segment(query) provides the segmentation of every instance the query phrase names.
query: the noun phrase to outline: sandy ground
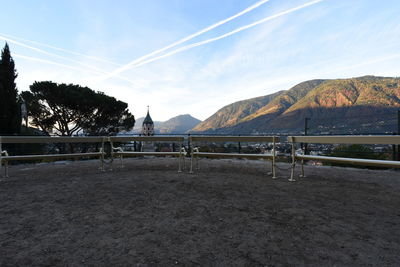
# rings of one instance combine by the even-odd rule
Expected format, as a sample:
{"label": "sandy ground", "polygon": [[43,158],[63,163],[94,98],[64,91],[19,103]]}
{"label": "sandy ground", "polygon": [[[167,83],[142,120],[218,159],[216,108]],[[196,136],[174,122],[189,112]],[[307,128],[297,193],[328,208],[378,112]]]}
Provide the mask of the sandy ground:
{"label": "sandy ground", "polygon": [[400,171],[378,171],[344,168],[307,166],[306,171],[308,177],[292,183],[287,180],[289,173],[287,164],[280,164],[279,179],[273,180],[265,174],[267,170],[266,164],[261,161],[231,160],[201,160],[201,169],[197,174],[177,173],[177,159],[127,159],[122,170],[117,164],[113,171],[99,172],[97,161],[69,162],[54,164],[30,164],[11,167],[10,178],[3,178],[0,182],[0,266],[228,266],[400,266]]}

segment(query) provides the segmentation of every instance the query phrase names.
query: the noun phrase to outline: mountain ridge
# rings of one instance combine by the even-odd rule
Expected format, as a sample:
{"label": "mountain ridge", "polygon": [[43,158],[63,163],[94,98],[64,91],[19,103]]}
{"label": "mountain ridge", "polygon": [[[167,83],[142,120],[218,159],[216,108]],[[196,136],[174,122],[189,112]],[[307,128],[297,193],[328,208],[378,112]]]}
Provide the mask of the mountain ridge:
{"label": "mountain ridge", "polygon": [[[154,121],[154,128],[156,134],[183,134],[187,132],[201,122],[201,121],[194,117],[189,114],[183,114],[171,118],[165,121]],[[141,118],[136,119],[135,125],[133,129],[126,133],[137,134],[141,133],[144,117],[139,117]]]}
{"label": "mountain ridge", "polygon": [[[395,114],[394,110],[400,107],[400,79],[391,77],[364,76],[356,78],[340,79],[319,79],[302,82],[287,90],[268,95],[236,102],[226,106],[195,127],[191,132],[202,133],[235,134],[247,134],[298,131],[302,131],[304,118],[311,118],[315,127],[319,127],[321,131],[326,131],[329,127],[324,125],[332,124],[335,120],[330,121],[329,117],[338,117],[342,119],[336,123],[347,124],[342,128],[350,133],[360,129],[361,125],[372,122],[381,123],[380,119],[387,114]],[[235,107],[235,110],[243,110],[243,102],[248,106],[254,105],[258,107],[244,116],[238,117],[233,113],[224,113],[228,107]],[[269,99],[262,105],[252,104],[253,99]],[[215,118],[222,118],[236,123],[225,124],[223,120],[215,123]],[[384,125],[379,127],[374,130],[387,131],[391,130]],[[352,118],[364,114],[366,119],[356,120]]]}

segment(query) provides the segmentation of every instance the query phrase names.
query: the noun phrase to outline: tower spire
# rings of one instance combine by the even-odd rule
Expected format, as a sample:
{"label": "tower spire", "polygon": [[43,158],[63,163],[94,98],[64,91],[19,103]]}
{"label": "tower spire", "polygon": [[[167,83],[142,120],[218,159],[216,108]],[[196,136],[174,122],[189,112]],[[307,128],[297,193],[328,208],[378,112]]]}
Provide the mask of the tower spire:
{"label": "tower spire", "polygon": [[142,129],[142,135],[146,136],[150,136],[154,135],[154,123],[149,113],[149,105],[147,105],[147,114],[143,122]]}

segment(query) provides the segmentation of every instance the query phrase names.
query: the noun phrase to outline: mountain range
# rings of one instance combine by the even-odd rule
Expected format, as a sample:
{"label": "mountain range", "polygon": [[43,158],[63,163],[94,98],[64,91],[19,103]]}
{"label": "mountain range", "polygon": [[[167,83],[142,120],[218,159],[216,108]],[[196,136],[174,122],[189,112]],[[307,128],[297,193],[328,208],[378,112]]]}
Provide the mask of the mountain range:
{"label": "mountain range", "polygon": [[391,132],[397,130],[397,111],[400,107],[400,78],[364,76],[356,78],[325,80],[321,79],[302,82],[288,90],[280,91],[269,95],[248,99],[230,104],[222,108],[210,117],[193,128],[190,132],[195,133],[232,134],[298,133],[304,131],[304,124],[306,117],[308,120],[309,132],[318,133],[329,133],[334,134]]}
{"label": "mountain range", "polygon": [[[172,118],[166,121],[154,121],[154,128],[156,134],[183,134],[187,132],[194,127],[200,123],[201,121],[195,118],[188,114],[183,114],[185,115],[180,115]],[[141,132],[144,117],[136,119],[135,125],[133,129],[130,133],[134,133],[136,134]]]}

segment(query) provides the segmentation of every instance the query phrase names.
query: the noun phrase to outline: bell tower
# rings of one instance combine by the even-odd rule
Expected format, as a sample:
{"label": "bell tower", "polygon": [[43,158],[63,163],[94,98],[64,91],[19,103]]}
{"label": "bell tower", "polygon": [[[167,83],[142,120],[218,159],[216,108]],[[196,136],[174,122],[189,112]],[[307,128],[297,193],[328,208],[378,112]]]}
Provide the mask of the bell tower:
{"label": "bell tower", "polygon": [[147,106],[147,114],[143,122],[142,126],[142,130],[141,134],[144,136],[153,136],[154,134],[154,123],[149,113],[149,106]]}

